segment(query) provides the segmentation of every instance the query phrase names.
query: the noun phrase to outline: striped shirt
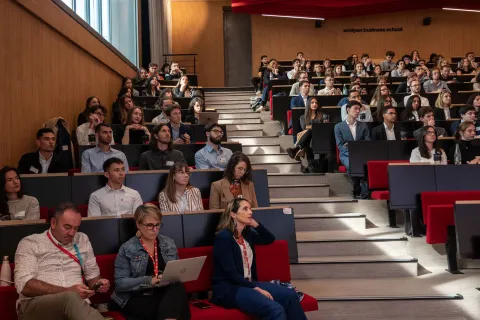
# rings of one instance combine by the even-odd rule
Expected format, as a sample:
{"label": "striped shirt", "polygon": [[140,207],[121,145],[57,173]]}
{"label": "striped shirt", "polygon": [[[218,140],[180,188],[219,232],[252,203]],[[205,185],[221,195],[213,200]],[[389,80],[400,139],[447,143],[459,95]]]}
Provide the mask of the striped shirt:
{"label": "striped shirt", "polygon": [[163,191],[159,193],[158,201],[161,212],[177,212],[182,214],[186,211],[197,211],[204,210],[200,190],[194,187],[190,187],[185,190],[183,197],[182,197],[184,202],[186,197],[186,205],[181,205],[182,199],[177,199],[177,202],[173,203],[167,196]]}

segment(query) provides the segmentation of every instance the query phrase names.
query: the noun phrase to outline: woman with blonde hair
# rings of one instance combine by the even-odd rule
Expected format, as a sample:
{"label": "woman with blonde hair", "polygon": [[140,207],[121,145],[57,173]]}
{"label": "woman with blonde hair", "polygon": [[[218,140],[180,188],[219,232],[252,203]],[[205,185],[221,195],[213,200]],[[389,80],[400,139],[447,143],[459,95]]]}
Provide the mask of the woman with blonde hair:
{"label": "woman with blonde hair", "polygon": [[122,144],[126,145],[131,144],[148,144],[151,135],[148,129],[144,124],[144,116],[143,109],[139,107],[134,107],[128,111],[125,125],[120,126],[116,129],[114,133],[116,141],[122,141]]}
{"label": "woman with blonde hair", "polygon": [[114,272],[115,290],[111,298],[121,308],[121,312],[126,318],[161,320],[167,319],[190,320],[190,314],[187,294],[182,283],[160,283],[163,271],[168,261],[178,260],[178,251],[172,239],[159,233],[163,225],[161,212],[154,204],[145,204],[140,206],[135,210],[134,219],[138,230],[136,234],[122,245],[116,258]]}
{"label": "woman with blonde hair", "polygon": [[275,239],[274,235],[254,219],[250,204],[246,199],[236,198],[228,203],[217,227],[217,233],[215,237],[213,252],[214,270],[212,281],[212,302],[226,308],[235,308],[251,315],[267,319],[303,320],[307,319],[295,291],[279,285],[267,282],[261,282],[257,280],[256,258],[254,245],[267,245],[273,243]]}
{"label": "woman with blonde hair", "polygon": [[451,93],[447,92],[440,92],[437,98],[435,103],[434,114],[434,119],[437,121],[443,121],[450,120],[453,118],[457,118],[459,117],[457,111],[456,113],[456,109],[452,109],[451,97]]}
{"label": "woman with blonde hair", "polygon": [[193,89],[190,87],[188,78],[186,75],[182,75],[179,80],[177,84],[173,90],[173,93],[174,97],[178,97],[181,98],[185,97],[187,98],[192,97],[193,93]]}
{"label": "woman with blonde hair", "polygon": [[190,169],[186,163],[177,163],[170,168],[165,188],[159,193],[158,199],[160,208],[162,212],[175,212],[182,214],[186,211],[197,211],[204,210],[200,191],[198,188],[191,186],[189,181],[190,175]]}

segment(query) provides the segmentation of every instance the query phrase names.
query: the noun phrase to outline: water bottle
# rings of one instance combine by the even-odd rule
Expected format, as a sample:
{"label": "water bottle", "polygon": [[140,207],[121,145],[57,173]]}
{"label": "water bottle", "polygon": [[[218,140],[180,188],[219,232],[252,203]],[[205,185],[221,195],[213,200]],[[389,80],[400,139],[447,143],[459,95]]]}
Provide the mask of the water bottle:
{"label": "water bottle", "polygon": [[348,95],[348,90],[345,83],[343,85],[343,95]]}
{"label": "water bottle", "polygon": [[12,279],[11,276],[11,270],[8,256],[4,256],[2,266],[0,270],[0,286],[10,286],[11,284]]}
{"label": "water bottle", "polygon": [[462,160],[460,148],[458,143],[457,143],[455,148],[454,157],[454,164],[456,165],[460,165],[462,164]]}
{"label": "water bottle", "polygon": [[434,162],[434,164],[441,164],[441,154],[436,152],[436,153],[433,154]]}

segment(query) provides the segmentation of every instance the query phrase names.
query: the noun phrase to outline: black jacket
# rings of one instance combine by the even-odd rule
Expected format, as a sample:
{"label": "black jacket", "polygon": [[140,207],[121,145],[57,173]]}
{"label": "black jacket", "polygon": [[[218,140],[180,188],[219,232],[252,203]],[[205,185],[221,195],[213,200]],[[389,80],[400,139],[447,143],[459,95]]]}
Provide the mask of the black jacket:
{"label": "black jacket", "polygon": [[[42,167],[40,163],[39,156],[39,151],[35,152],[29,153],[23,155],[20,160],[18,166],[18,172],[21,174],[29,174],[42,173]],[[52,160],[48,169],[48,173],[66,173],[70,169],[68,160],[59,155],[54,153]]]}
{"label": "black jacket", "polygon": [[[404,94],[406,93],[411,94],[411,92],[410,88],[407,84],[407,82],[402,82],[398,87],[395,93],[396,94]],[[421,86],[420,93],[425,93],[423,86],[422,84]]]}
{"label": "black jacket", "polygon": [[[472,141],[458,141],[457,143],[459,144],[461,155],[462,164],[466,164],[468,160],[469,161],[473,160],[476,156],[480,156],[480,146],[472,144]],[[456,144],[453,144],[448,151],[447,158],[451,163],[454,163],[454,157],[456,146]]]}
{"label": "black jacket", "polygon": [[[434,119],[437,121],[446,121],[445,114],[444,110],[441,108],[435,107],[433,111],[434,111]],[[456,108],[451,108],[450,111],[450,117],[453,118],[458,118],[460,117],[458,113]]]}
{"label": "black jacket", "polygon": [[[179,134],[180,137],[186,133],[187,134],[190,136],[190,142],[193,143],[195,142],[190,126],[180,123]],[[173,132],[172,127],[170,122],[166,125],[169,127],[172,139],[173,139]]]}
{"label": "black jacket", "polygon": [[[371,135],[371,139],[372,141],[379,140],[387,140],[386,129],[385,131],[384,123],[383,123],[378,126],[372,129]],[[401,131],[398,125],[396,125],[398,124],[394,125],[394,131],[396,141],[401,139]]]}

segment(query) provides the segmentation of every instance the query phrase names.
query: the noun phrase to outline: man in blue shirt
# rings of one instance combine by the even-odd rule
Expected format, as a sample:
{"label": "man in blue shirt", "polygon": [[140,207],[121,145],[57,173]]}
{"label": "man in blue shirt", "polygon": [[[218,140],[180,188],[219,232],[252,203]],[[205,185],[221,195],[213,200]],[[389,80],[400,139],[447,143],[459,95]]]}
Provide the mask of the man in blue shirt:
{"label": "man in blue shirt", "polygon": [[216,168],[222,170],[224,170],[232,155],[232,151],[230,149],[224,148],[220,146],[222,138],[224,134],[223,129],[218,123],[213,123],[205,126],[205,131],[207,138],[206,146],[198,151],[195,155],[195,163],[196,169],[212,169]]}
{"label": "man in blue shirt", "polygon": [[110,125],[103,123],[96,125],[95,130],[96,138],[98,142],[98,145],[91,149],[85,150],[82,155],[81,172],[103,172],[103,165],[106,160],[110,158],[115,157],[121,159],[124,163],[126,172],[128,173],[128,162],[124,153],[111,147],[110,143],[112,142],[113,136],[112,129]]}

